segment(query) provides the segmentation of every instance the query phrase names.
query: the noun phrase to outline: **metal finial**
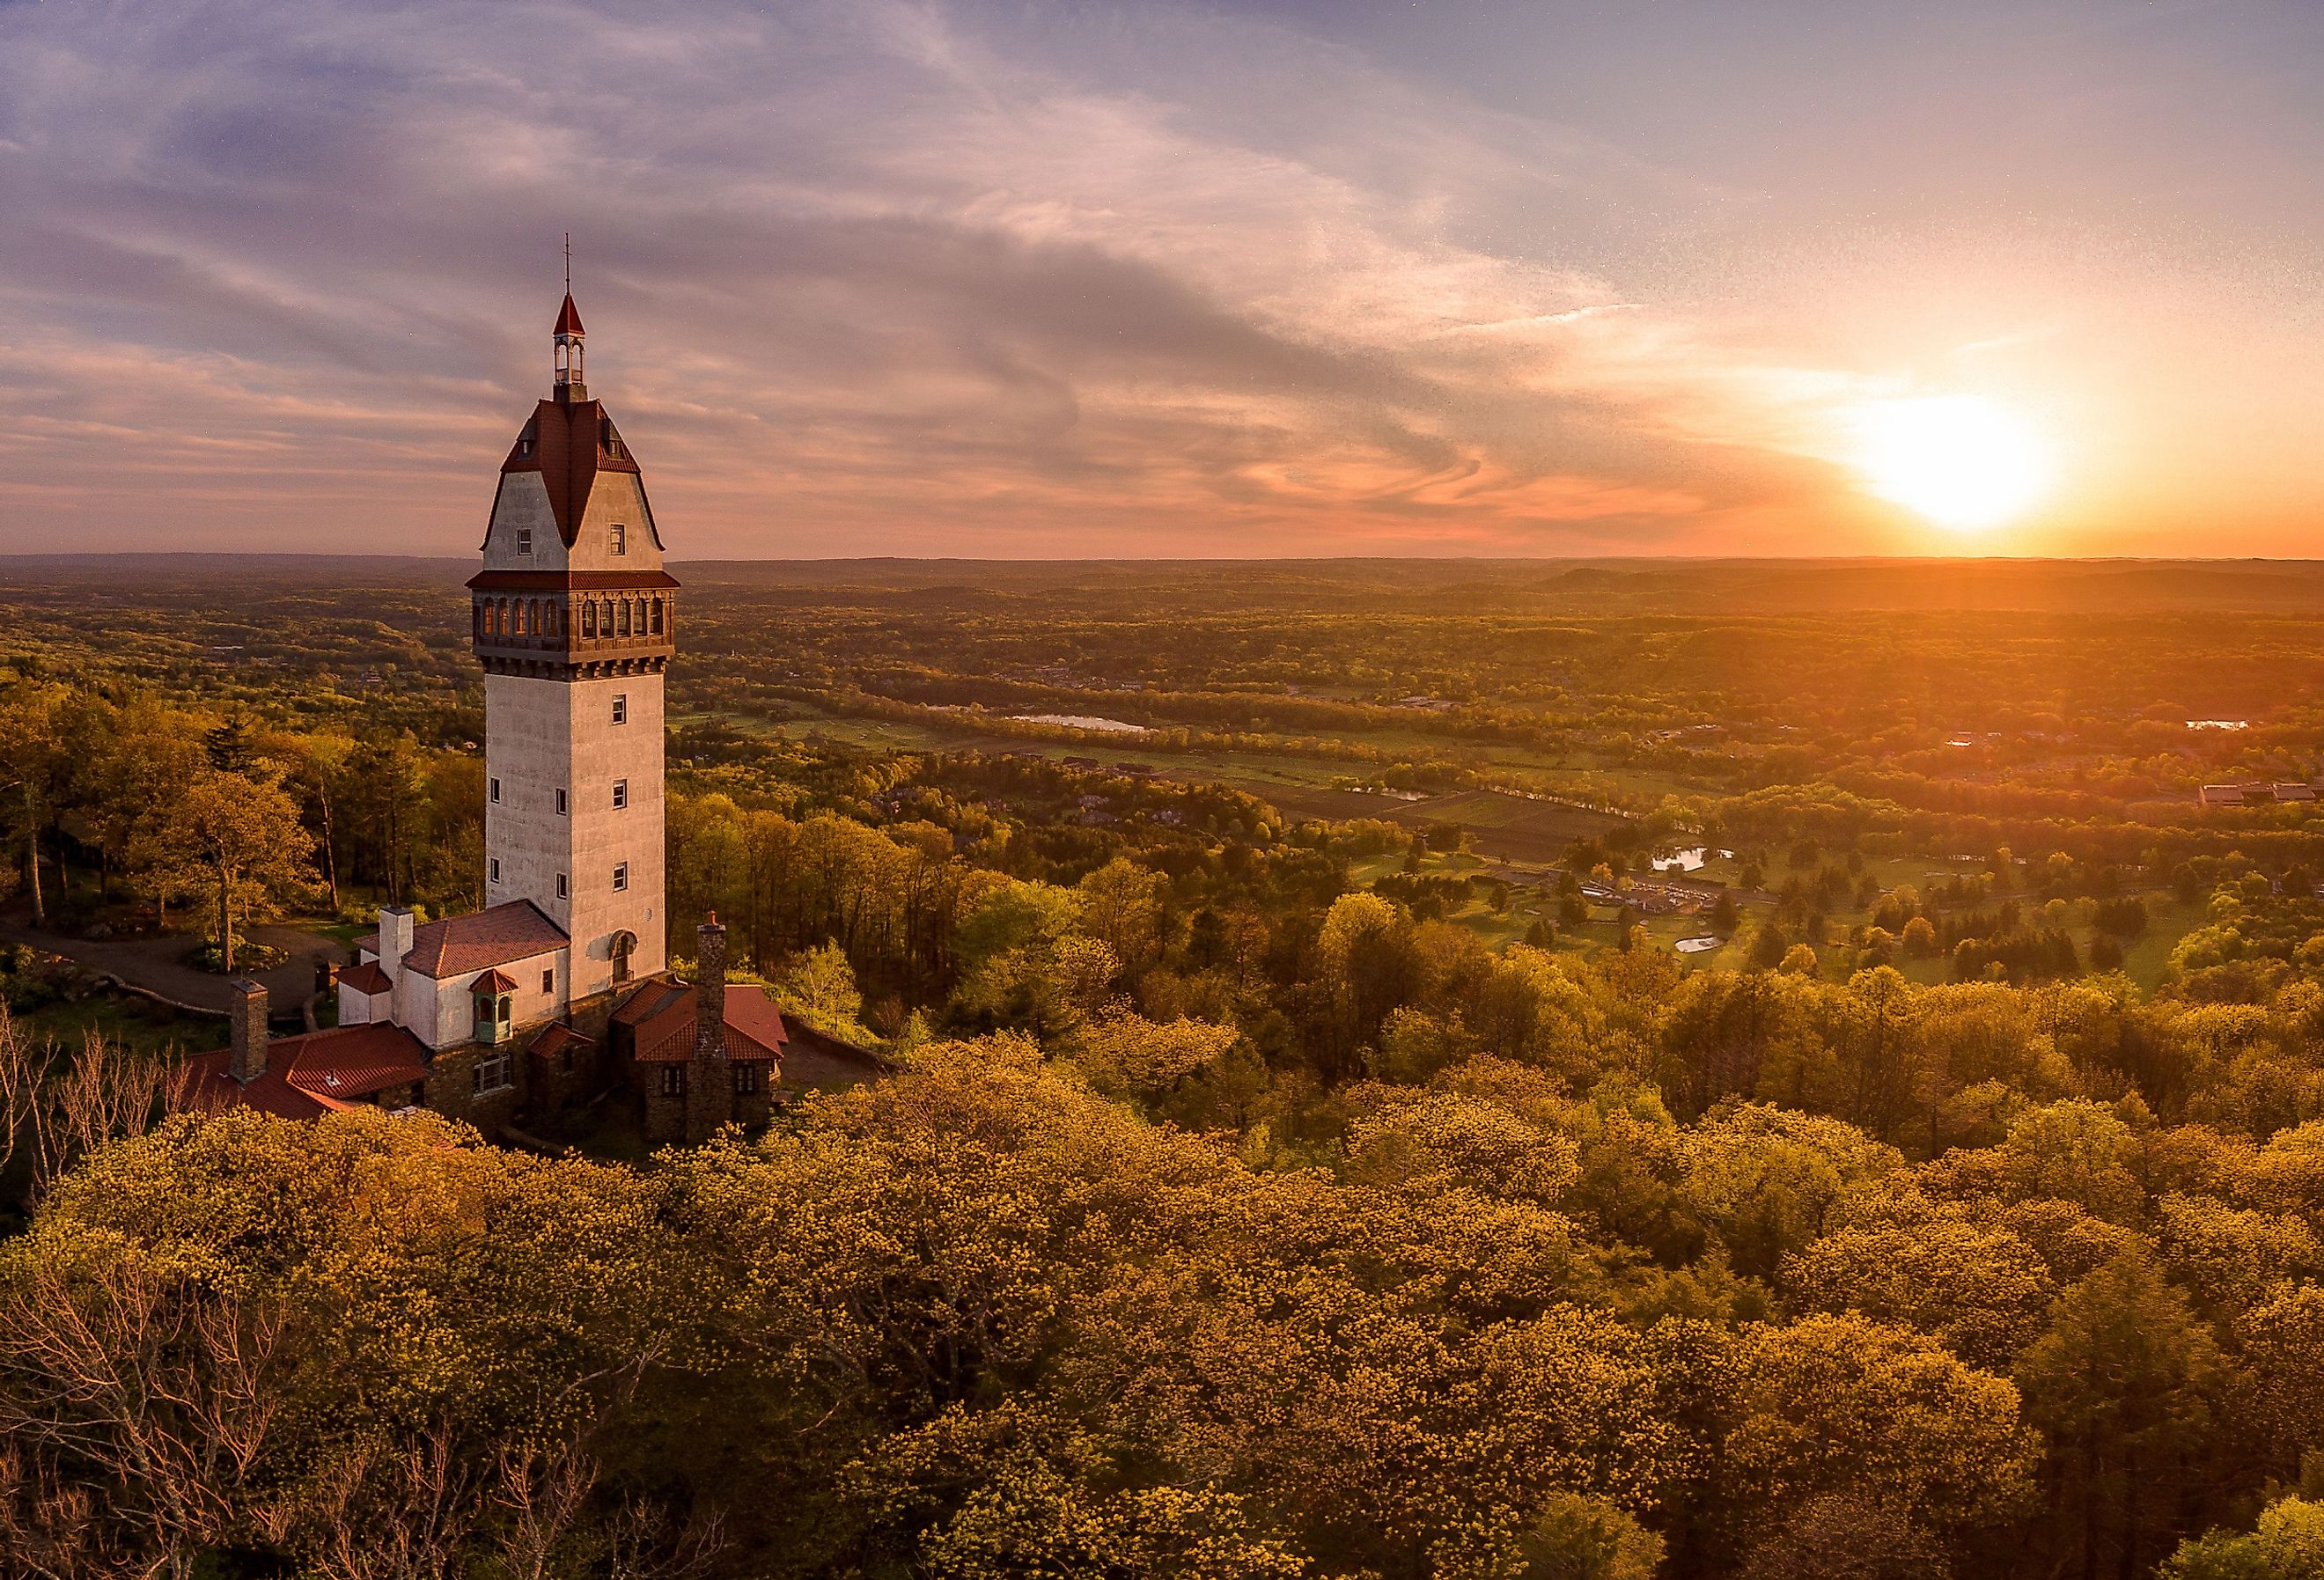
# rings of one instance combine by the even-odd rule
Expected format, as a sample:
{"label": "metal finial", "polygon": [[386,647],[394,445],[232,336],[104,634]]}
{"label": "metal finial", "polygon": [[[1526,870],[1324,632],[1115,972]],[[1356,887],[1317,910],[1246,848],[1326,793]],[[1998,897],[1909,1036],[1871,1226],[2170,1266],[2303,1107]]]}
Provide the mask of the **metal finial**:
{"label": "metal finial", "polygon": [[564,245],[563,245],[566,293],[570,296],[571,273],[570,264],[571,252],[569,233],[564,233]]}

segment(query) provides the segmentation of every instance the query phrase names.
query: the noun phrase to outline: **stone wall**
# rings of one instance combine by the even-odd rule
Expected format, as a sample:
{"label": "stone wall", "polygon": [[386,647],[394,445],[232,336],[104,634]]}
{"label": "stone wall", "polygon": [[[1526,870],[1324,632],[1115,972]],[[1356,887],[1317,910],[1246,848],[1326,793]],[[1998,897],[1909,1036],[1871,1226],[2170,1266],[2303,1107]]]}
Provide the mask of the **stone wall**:
{"label": "stone wall", "polygon": [[[429,1065],[425,1085],[425,1105],[436,1113],[473,1124],[488,1136],[495,1135],[523,1107],[527,1061],[514,1043],[490,1049],[469,1042],[438,1051]],[[506,1055],[510,1085],[493,1092],[479,1095],[474,1088],[478,1063],[497,1054]]]}

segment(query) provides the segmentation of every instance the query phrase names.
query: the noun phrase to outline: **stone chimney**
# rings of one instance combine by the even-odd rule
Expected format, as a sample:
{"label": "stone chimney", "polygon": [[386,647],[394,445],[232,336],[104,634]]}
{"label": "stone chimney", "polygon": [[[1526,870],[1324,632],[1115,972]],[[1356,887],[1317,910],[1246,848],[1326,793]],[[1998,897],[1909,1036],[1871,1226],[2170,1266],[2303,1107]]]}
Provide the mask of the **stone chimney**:
{"label": "stone chimney", "polygon": [[697,1066],[715,1061],[723,1067],[728,1058],[724,1036],[724,1021],[727,930],[716,921],[714,910],[699,927],[695,992],[696,1027],[695,1059]]}
{"label": "stone chimney", "polygon": [[399,983],[403,958],[413,947],[414,922],[413,913],[406,908],[390,906],[382,908],[379,913],[379,947],[381,966],[392,983]]}
{"label": "stone chimney", "polygon": [[246,1084],[265,1073],[268,1061],[269,1029],[269,997],[266,986],[251,978],[236,978],[228,984],[232,994],[228,1072],[236,1081]]}

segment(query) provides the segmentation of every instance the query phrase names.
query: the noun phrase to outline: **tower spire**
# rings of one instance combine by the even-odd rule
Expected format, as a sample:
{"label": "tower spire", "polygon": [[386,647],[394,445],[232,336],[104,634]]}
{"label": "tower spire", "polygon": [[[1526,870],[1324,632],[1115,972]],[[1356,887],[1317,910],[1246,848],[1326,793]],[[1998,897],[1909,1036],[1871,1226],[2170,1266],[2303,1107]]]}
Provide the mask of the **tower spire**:
{"label": "tower spire", "polygon": [[554,333],[554,397],[564,403],[587,399],[584,371],[584,328],[571,293],[570,254],[570,235],[564,233],[565,294]]}

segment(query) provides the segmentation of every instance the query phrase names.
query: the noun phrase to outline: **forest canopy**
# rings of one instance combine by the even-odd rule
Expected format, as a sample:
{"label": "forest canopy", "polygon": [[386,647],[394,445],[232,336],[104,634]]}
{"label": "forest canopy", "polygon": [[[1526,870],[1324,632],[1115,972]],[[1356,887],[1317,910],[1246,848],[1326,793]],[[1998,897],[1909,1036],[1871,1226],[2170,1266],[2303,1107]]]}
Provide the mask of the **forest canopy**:
{"label": "forest canopy", "polygon": [[[578,1129],[518,1150],[429,1115],[171,1114],[166,1058],[81,1036],[132,1011],[26,944],[0,950],[2,1178],[21,1212],[0,1247],[0,1570],[52,1576],[1208,1576],[1924,1580],[1976,1575],[2291,1580],[2324,1564],[2324,836],[2309,803],[2324,729],[2297,679],[2324,651],[2290,594],[2246,609],[2172,605],[2156,580],[2060,586],[2005,609],[1840,596],[1815,577],[1630,579],[1587,568],[1472,587],[1446,573],[1142,571],[1081,584],[991,568],[973,587],[901,572],[705,573],[672,672],[667,899],[674,943],[713,910],[788,1014],[893,1061],[887,1079],[792,1103],[765,1132],[655,1153]],[[445,915],[479,902],[483,716],[457,608],[422,578],[351,592],[288,577],[227,596],[193,574],[136,589],[61,581],[13,589],[0,729],[11,903],[60,940],[186,932],[221,966],[255,920],[358,932],[383,901]],[[2218,781],[2271,787],[2264,805],[2200,799]]]}

